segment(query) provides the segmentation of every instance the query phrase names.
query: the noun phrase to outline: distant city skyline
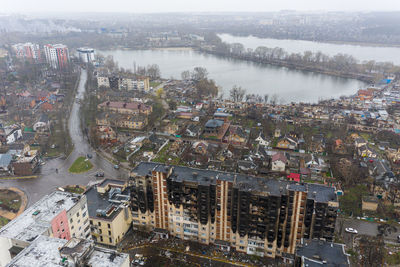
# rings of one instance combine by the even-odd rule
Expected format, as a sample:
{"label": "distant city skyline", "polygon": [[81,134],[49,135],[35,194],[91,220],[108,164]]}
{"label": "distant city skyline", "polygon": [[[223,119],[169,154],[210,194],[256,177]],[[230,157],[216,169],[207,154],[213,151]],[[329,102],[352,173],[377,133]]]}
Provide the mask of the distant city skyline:
{"label": "distant city skyline", "polygon": [[379,1],[369,0],[300,0],[284,0],[276,1],[254,0],[243,1],[239,0],[204,0],[200,1],[186,0],[159,0],[137,1],[119,0],[109,1],[87,0],[83,1],[77,0],[70,0],[67,2],[56,2],[49,0],[2,0],[2,12],[12,13],[51,12],[117,12],[138,13],[193,12],[265,12],[285,10],[308,11],[400,11],[400,1],[392,0],[383,0]]}

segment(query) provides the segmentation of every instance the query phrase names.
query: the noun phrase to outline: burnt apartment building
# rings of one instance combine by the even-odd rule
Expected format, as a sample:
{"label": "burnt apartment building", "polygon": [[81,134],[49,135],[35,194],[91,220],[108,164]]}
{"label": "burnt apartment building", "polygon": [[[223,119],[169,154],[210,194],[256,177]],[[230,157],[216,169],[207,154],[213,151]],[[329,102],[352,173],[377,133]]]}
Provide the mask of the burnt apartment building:
{"label": "burnt apartment building", "polygon": [[193,240],[206,244],[214,244],[221,249],[229,250],[233,247],[238,251],[256,255],[272,257],[279,256],[284,258],[293,259],[296,247],[302,238],[332,241],[334,234],[336,215],[338,205],[336,193],[334,188],[321,185],[298,183],[208,170],[203,170],[179,166],[171,166],[149,162],[142,162],[131,171],[131,201],[133,216],[133,224],[135,228],[151,230],[166,229],[171,235],[188,240]]}

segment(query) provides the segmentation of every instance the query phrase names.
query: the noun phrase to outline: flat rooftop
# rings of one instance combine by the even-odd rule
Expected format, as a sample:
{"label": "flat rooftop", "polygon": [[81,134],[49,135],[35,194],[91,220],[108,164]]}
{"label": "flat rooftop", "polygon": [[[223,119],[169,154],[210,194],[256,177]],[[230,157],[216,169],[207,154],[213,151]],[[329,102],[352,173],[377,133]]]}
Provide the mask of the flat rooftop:
{"label": "flat rooftop", "polygon": [[[79,256],[83,256],[83,251],[86,251],[91,242],[84,240],[76,240],[77,244],[72,244],[72,246],[77,245],[77,247],[70,248],[65,247],[67,240],[49,237],[47,236],[41,236],[22,251],[15,257],[12,260],[7,266],[10,267],[40,267],[44,266],[49,267],[67,266],[63,262],[63,258],[60,254],[60,250],[64,249],[70,250],[79,254]],[[112,250],[96,247],[83,259],[83,262],[88,264],[88,266],[105,267],[118,267],[129,261],[129,254],[119,253]],[[68,266],[76,266],[71,261]]]}
{"label": "flat rooftop", "polygon": [[115,251],[103,248],[95,247],[95,249],[90,256],[90,260],[89,258],[88,263],[89,266],[104,267],[122,266],[124,262],[129,261],[129,256],[128,254],[120,253],[115,252]]}
{"label": "flat rooftop", "polygon": [[50,228],[52,219],[62,211],[64,210],[68,211],[74,206],[81,196],[67,192],[55,191],[54,192],[44,197],[29,208],[16,218],[0,229],[0,237],[10,238],[22,241],[31,242],[38,236],[43,234]]}
{"label": "flat rooftop", "polygon": [[[89,217],[92,218],[106,220],[112,220],[123,210],[118,207],[119,205],[114,202],[110,202],[108,191],[104,194],[98,193],[96,185],[86,190],[85,194],[87,198],[88,209]],[[105,179],[102,183],[97,186],[104,187],[108,184],[123,185],[127,182],[125,181],[110,179]],[[116,206],[113,212],[108,217],[102,216],[98,216],[98,210],[107,210],[112,205]],[[124,201],[129,200],[130,192],[129,194],[129,189],[126,189],[120,194],[128,196],[128,198],[126,198],[116,195],[111,199],[113,200],[120,201]]]}
{"label": "flat rooftop", "polygon": [[46,236],[40,236],[30,245],[23,250],[15,257],[12,260],[7,266],[12,267],[40,267],[44,266],[49,267],[54,267],[63,266],[61,263],[62,258],[60,256],[59,249],[68,241],[63,239],[53,238]]}
{"label": "flat rooftop", "polygon": [[349,266],[348,256],[345,254],[344,245],[342,244],[333,243],[320,240],[306,240],[302,239],[302,244],[298,246],[296,252],[296,256],[304,257],[307,262],[312,266],[321,266],[319,265],[328,266],[336,266],[340,267]]}
{"label": "flat rooftop", "polygon": [[251,176],[240,174],[209,170],[198,169],[181,166],[165,165],[160,163],[150,162],[142,162],[131,171],[136,175],[141,176],[152,175],[152,171],[163,172],[169,172],[169,168],[173,168],[170,178],[174,181],[181,182],[185,181],[198,183],[198,184],[207,186],[211,184],[216,184],[216,180],[221,180],[233,182],[236,180],[236,186],[241,190],[255,192],[266,192],[274,196],[279,196],[283,194],[287,194],[288,190],[308,192],[308,199],[312,199],[318,202],[322,202],[337,201],[337,197],[334,189],[335,188],[317,184],[300,183],[284,180],[280,181],[280,180]]}

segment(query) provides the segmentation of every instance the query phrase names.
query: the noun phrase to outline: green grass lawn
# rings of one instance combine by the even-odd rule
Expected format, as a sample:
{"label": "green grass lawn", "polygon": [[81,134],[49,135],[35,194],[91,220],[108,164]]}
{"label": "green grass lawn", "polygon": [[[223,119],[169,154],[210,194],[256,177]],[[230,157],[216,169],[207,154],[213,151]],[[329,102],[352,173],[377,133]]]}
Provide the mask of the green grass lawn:
{"label": "green grass lawn", "polygon": [[69,169],[69,172],[74,173],[83,173],[88,171],[93,168],[93,164],[88,160],[84,157],[78,157]]}
{"label": "green grass lawn", "polygon": [[70,186],[66,187],[65,186],[65,191],[72,193],[81,194],[84,192],[84,189],[80,187]]}
{"label": "green grass lawn", "polygon": [[5,189],[1,189],[0,192],[0,204],[2,204],[5,209],[12,212],[17,212],[19,209],[21,205],[21,199],[17,193],[16,192]]}
{"label": "green grass lawn", "polygon": [[160,82],[152,81],[149,83],[150,87],[153,87],[153,89],[160,85],[162,83]]}
{"label": "green grass lawn", "polygon": [[6,218],[0,216],[0,228],[1,228],[9,222],[10,221]]}

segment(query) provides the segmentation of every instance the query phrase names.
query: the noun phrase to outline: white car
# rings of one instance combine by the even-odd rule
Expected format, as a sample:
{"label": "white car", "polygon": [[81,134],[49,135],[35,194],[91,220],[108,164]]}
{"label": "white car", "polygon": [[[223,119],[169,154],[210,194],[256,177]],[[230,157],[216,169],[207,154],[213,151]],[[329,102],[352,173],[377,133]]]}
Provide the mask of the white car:
{"label": "white car", "polygon": [[351,228],[345,228],[345,231],[349,233],[357,234],[359,232],[355,229]]}

